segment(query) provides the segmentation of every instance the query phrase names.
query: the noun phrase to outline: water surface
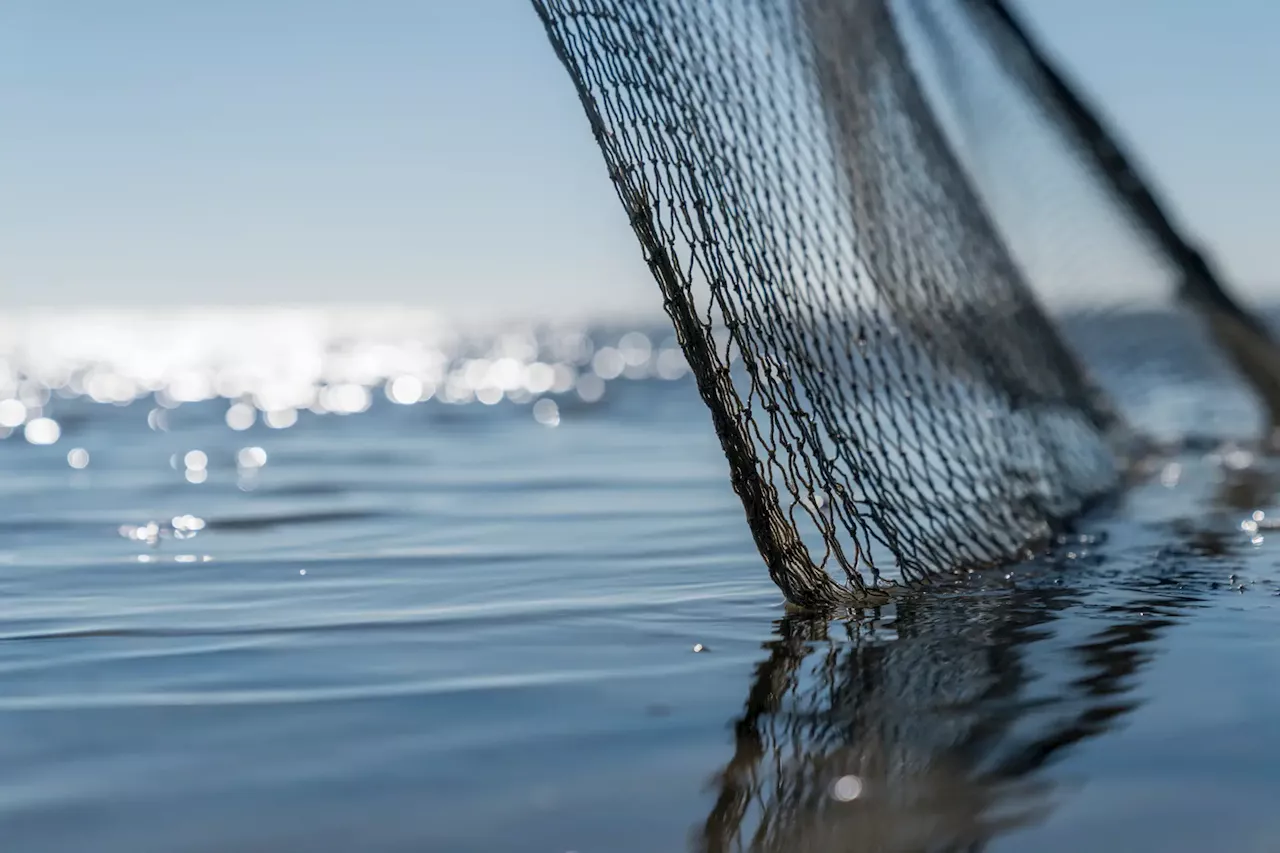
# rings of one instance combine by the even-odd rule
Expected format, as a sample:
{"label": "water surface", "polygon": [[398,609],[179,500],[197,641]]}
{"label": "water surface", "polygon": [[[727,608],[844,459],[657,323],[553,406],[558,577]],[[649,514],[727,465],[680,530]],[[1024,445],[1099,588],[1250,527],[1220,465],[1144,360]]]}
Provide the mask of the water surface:
{"label": "water surface", "polygon": [[[1279,474],[1241,448],[1198,444],[1039,561],[970,577],[875,612],[827,622],[788,613],[756,554],[704,408],[675,362],[656,366],[670,344],[660,329],[646,330],[647,354],[620,329],[592,331],[558,356],[576,372],[564,390],[509,388],[494,405],[452,399],[427,346],[399,348],[346,329],[341,359],[303,322],[285,347],[266,333],[242,341],[243,363],[279,367],[266,378],[250,376],[281,427],[243,426],[225,398],[183,401],[145,391],[147,366],[190,343],[187,393],[214,357],[194,344],[214,321],[185,319],[186,331],[97,344],[115,360],[93,389],[139,397],[129,405],[40,394],[16,376],[19,363],[56,374],[68,349],[28,338],[8,354],[10,381],[0,398],[25,398],[23,420],[0,445],[0,836],[7,851],[429,851],[1280,850],[1280,820],[1272,806],[1280,780],[1280,576],[1269,530]],[[1174,351],[1110,349],[1104,366],[1136,418],[1157,432],[1247,433],[1250,409],[1212,367],[1185,367]],[[311,370],[333,389],[324,415],[294,397]],[[26,440],[36,418],[58,424],[54,444]]]}

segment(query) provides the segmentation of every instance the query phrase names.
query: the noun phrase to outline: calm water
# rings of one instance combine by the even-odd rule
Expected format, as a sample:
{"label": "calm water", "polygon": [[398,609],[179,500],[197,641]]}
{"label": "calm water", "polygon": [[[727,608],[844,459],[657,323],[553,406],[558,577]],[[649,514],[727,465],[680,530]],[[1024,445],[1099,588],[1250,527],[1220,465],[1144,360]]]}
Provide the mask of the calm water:
{"label": "calm water", "polygon": [[[965,581],[856,620],[816,621],[787,614],[753,547],[703,407],[660,332],[622,339],[618,330],[535,345],[516,334],[481,358],[443,363],[439,333],[413,318],[374,341],[387,319],[290,317],[84,320],[11,328],[0,396],[10,435],[0,446],[0,848],[25,853],[53,851],[563,851],[1279,850],[1280,570],[1268,523],[1280,514],[1272,469],[1242,450],[1189,451],[1044,561]],[[1137,346],[1123,330],[1089,327],[1090,343],[1136,419],[1159,433],[1247,434],[1248,404],[1178,346]],[[86,392],[70,400],[6,379],[21,368]],[[249,409],[206,397],[219,389],[257,394],[277,428]],[[467,370],[481,389],[508,385],[500,403],[463,403]]]}

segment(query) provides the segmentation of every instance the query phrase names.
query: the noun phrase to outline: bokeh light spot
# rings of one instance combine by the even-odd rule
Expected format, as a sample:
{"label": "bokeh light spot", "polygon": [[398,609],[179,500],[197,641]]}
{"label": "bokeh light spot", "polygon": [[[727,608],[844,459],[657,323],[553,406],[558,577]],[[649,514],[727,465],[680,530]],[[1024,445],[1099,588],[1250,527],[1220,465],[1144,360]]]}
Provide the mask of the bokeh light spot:
{"label": "bokeh light spot", "polygon": [[61,428],[55,420],[45,417],[41,417],[30,421],[26,425],[24,432],[26,440],[33,445],[50,445],[55,443],[59,440],[61,433]]}

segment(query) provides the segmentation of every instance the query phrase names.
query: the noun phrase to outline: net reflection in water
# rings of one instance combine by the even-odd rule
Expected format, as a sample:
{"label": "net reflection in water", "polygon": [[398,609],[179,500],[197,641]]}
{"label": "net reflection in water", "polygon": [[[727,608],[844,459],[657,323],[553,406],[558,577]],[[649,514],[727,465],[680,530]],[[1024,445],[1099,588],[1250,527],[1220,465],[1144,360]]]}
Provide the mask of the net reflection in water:
{"label": "net reflection in water", "polygon": [[[1107,732],[1140,704],[1131,693],[1161,634],[1199,605],[1203,568],[1169,553],[1162,566],[1126,584],[1127,591],[1099,604],[1099,590],[1051,579],[1091,573],[1088,565],[1050,566],[1041,586],[977,595],[953,591],[901,600],[891,619],[833,623],[800,615],[783,618],[749,689],[743,712],[733,723],[734,756],[712,781],[715,803],[704,824],[694,832],[694,848],[709,853],[732,851],[865,851],[976,850],[1003,834],[1041,819],[1054,804],[1055,782],[1043,771],[1074,745]],[[1054,622],[1067,617],[1078,624],[1084,603],[1097,610],[1084,623],[1086,630],[1053,631]]]}

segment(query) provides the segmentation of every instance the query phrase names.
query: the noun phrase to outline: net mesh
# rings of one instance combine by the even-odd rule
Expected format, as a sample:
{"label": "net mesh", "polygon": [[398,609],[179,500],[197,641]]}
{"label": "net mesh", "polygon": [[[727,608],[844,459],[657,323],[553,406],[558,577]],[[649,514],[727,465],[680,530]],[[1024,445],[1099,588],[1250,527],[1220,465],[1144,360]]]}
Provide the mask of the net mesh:
{"label": "net mesh", "polygon": [[1088,145],[1052,107],[1033,70],[991,26],[991,4],[962,0],[532,0],[558,54],[569,72],[716,428],[754,537],[773,578],[791,601],[807,606],[882,600],[886,585],[913,584],[959,567],[988,566],[1021,556],[1123,477],[1130,430],[1046,313],[1043,295],[1089,286],[1104,292],[1143,285],[1172,294],[1183,266],[1103,178]]}

